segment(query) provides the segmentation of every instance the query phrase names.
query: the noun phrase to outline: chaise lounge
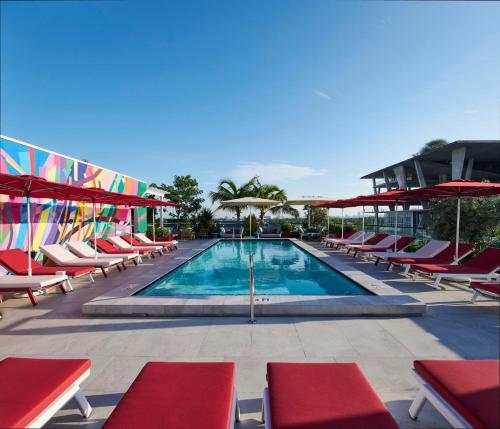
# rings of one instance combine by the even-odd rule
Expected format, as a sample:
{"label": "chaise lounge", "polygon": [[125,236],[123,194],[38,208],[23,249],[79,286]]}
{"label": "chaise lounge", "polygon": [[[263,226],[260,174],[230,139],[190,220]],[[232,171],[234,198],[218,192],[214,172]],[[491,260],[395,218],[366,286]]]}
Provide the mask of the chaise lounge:
{"label": "chaise lounge", "polygon": [[2,386],[0,390],[0,428],[42,428],[69,400],[74,399],[83,416],[88,417],[92,410],[91,406],[80,390],[80,385],[90,374],[91,363],[89,359],[44,359],[8,357],[0,361],[0,378]]}
{"label": "chaise lounge", "polygon": [[172,250],[177,250],[177,247],[178,241],[174,240],[152,241],[154,240],[149,239],[144,233],[135,233],[134,236],[141,244],[151,245],[162,246],[167,246]]}
{"label": "chaise lounge", "polygon": [[409,410],[410,417],[416,419],[426,402],[429,401],[446,419],[455,428],[500,428],[499,406],[500,402],[500,360],[415,360],[414,365],[414,371],[421,385],[416,397]]}
{"label": "chaise lounge", "polygon": [[[432,258],[445,249],[450,245],[450,241],[436,240],[430,240],[430,241],[414,252],[403,252],[405,251],[397,252],[377,252],[372,255],[375,259],[375,266],[382,260],[388,262],[389,258],[413,258],[417,259],[426,258]],[[391,262],[389,262],[389,266],[393,266]]]}
{"label": "chaise lounge", "polygon": [[222,226],[220,232],[220,238],[243,238],[244,228],[235,226],[237,227],[229,226],[231,227],[226,227]]}
{"label": "chaise lounge", "polygon": [[71,251],[79,257],[86,258],[95,258],[99,259],[120,258],[122,259],[122,266],[125,270],[127,268],[125,263],[130,261],[136,265],[141,262],[139,253],[116,253],[112,255],[104,254],[99,252],[95,253],[95,250],[83,241],[70,241],[65,244]]}
{"label": "chaise lounge", "polygon": [[261,228],[259,228],[258,238],[281,238],[281,226],[279,225],[268,225],[270,226],[265,226]]}
{"label": "chaise lounge", "polygon": [[475,303],[479,295],[482,295],[494,299],[500,299],[500,281],[490,281],[488,282],[472,282],[469,286],[474,292],[471,299],[471,303]]}
{"label": "chaise lounge", "polygon": [[132,248],[144,248],[155,249],[155,251],[160,251],[160,255],[163,250],[169,251],[174,250],[170,244],[146,244],[141,242],[133,237],[129,235],[121,235],[120,238],[127,242],[130,245],[134,247]]}
{"label": "chaise lounge", "polygon": [[188,429],[233,429],[235,421],[239,420],[239,410],[235,382],[235,364],[231,362],[188,362],[148,362],[141,371],[101,429],[136,429],[151,428],[174,429],[184,428]]}
{"label": "chaise lounge", "polygon": [[[59,272],[64,271],[69,278],[75,278],[88,275],[91,282],[95,282],[91,274],[96,268],[93,266],[44,266],[32,259],[31,260],[32,275],[53,275]],[[0,251],[0,265],[1,265],[10,272],[19,276],[28,276],[28,267],[27,254],[20,249],[9,249]]]}
{"label": "chaise lounge", "polygon": [[35,292],[40,292],[44,293],[46,289],[53,287],[58,287],[65,295],[67,292],[65,285],[68,287],[68,290],[73,290],[67,275],[63,272],[60,272],[53,275],[44,275],[22,276],[12,275],[8,276],[0,275],[0,291],[4,292],[27,293],[30,300],[33,306],[37,305],[37,301]]}
{"label": "chaise lounge", "polygon": [[331,429],[335,428],[344,429],[397,429],[398,425],[359,368],[355,363],[267,363],[267,377],[268,387],[264,390],[263,411],[262,415],[266,429]]}
{"label": "chaise lounge", "polygon": [[154,253],[159,253],[157,254],[161,256],[163,254],[161,246],[134,246],[127,242],[120,236],[110,236],[107,241],[114,246],[121,250],[129,250],[142,252],[146,253],[150,255],[150,257],[154,258]]}
{"label": "chaise lounge", "polygon": [[500,267],[500,248],[489,247],[461,265],[420,264],[415,264],[410,267],[416,271],[415,278],[419,272],[434,276],[436,279],[433,285],[433,288],[440,289],[439,284],[442,279],[475,280],[490,280],[494,277],[496,272]]}
{"label": "chaise lounge", "polygon": [[369,256],[374,253],[390,251],[394,249],[397,251],[401,251],[410,245],[414,240],[415,242],[415,237],[409,236],[397,236],[391,235],[380,241],[378,244],[371,246],[364,245],[358,246],[347,246],[353,248],[354,252],[353,257],[356,257],[359,252],[364,253]]}

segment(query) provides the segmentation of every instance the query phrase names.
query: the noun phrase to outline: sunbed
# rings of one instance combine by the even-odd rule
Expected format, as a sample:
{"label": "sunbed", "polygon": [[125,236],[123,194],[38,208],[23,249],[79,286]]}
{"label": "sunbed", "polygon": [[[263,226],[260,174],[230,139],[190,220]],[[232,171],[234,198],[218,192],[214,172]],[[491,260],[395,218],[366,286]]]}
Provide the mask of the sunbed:
{"label": "sunbed", "polygon": [[235,365],[231,362],[188,362],[149,362],[143,368],[101,429],[136,429],[151,428],[174,429],[233,429],[235,420],[240,420],[235,383]]}
{"label": "sunbed", "polygon": [[121,240],[122,239],[134,248],[139,248],[154,249],[154,251],[158,251],[161,254],[163,250],[171,251],[171,246],[166,246],[163,244],[160,245],[154,244],[153,245],[141,243],[141,242],[129,235],[120,235]]}
{"label": "sunbed", "polygon": [[410,417],[416,419],[425,403],[429,401],[446,419],[455,428],[500,428],[499,406],[500,402],[500,360],[415,360],[414,365],[414,371],[421,385],[416,397],[409,410]]}
{"label": "sunbed", "polygon": [[396,237],[391,235],[387,237],[380,242],[374,246],[368,246],[364,245],[358,246],[352,246],[354,251],[353,257],[355,257],[359,252],[368,254],[369,255],[377,252],[381,252],[390,251],[394,249],[397,251],[400,251],[409,246],[415,239],[415,237],[409,236],[398,236]]}
{"label": "sunbed", "polygon": [[268,387],[264,390],[263,409],[263,417],[266,429],[377,429],[397,429],[398,425],[359,368],[355,363],[267,363],[267,377]]}
{"label": "sunbed", "polygon": [[151,257],[154,253],[158,253],[158,255],[163,255],[162,248],[164,247],[160,246],[135,246],[124,240],[121,235],[116,235],[108,237],[108,241],[120,249],[128,249],[136,251],[139,250],[145,250],[151,254]]}
{"label": "sunbed", "polygon": [[155,239],[155,241],[151,240],[146,234],[142,233],[135,233],[134,236],[137,240],[143,244],[149,245],[170,246],[174,249],[177,249],[178,240],[161,240]]}
{"label": "sunbed", "polygon": [[342,238],[341,234],[337,234],[333,237],[328,236],[324,237],[322,241],[325,245],[330,245],[328,244],[333,243],[344,240],[351,240],[361,236],[362,232],[363,231],[349,231],[351,232],[344,233],[344,238]]}
{"label": "sunbed", "polygon": [[[333,234],[329,234],[325,236],[322,237],[320,241],[324,244],[326,245],[326,242],[330,240],[336,240],[341,239],[341,234],[339,233],[335,233]],[[357,231],[350,231],[345,233],[344,234],[344,239],[347,239],[353,236],[356,232]]]}
{"label": "sunbed", "polygon": [[358,236],[353,236],[349,238],[344,240],[340,239],[330,241],[330,246],[335,248],[337,249],[344,246],[349,245],[356,244],[360,244],[360,245],[375,236],[375,232],[369,232],[365,231],[364,233],[362,230]]}
{"label": "sunbed", "polygon": [[479,295],[490,297],[494,299],[500,299],[500,281],[490,281],[488,282],[473,282],[468,286],[474,291],[473,295],[471,299],[471,303],[475,303]]}
{"label": "sunbed", "polygon": [[494,277],[496,272],[500,267],[500,248],[488,247],[472,258],[461,265],[420,264],[414,264],[410,267],[416,271],[434,276],[436,279],[433,285],[434,288],[439,289],[439,284],[442,279],[475,280],[490,280]]}
{"label": "sunbed", "polygon": [[[450,243],[446,248],[433,257],[429,258],[415,258],[410,256],[404,257],[388,257],[388,264],[398,264],[404,266],[406,275],[410,271],[411,265],[419,263],[424,264],[452,264],[455,260],[455,243]],[[458,260],[462,259],[473,251],[475,247],[473,244],[464,243],[460,243],[458,249]]]}
{"label": "sunbed", "polygon": [[125,270],[126,268],[125,262],[133,262],[136,266],[140,260],[140,256],[138,252],[132,253],[116,253],[112,255],[102,253],[98,252],[96,254],[95,250],[83,241],[67,241],[66,245],[73,253],[80,257],[87,258],[94,258],[103,259],[101,258],[109,259],[110,257],[115,258],[122,258],[122,266]]}
{"label": "sunbed", "polygon": [[83,416],[88,417],[93,410],[80,389],[80,385],[90,374],[91,363],[89,359],[54,359],[20,358],[9,357],[0,361],[0,378],[1,382],[0,397],[0,428],[42,428],[69,400],[74,399]]}
{"label": "sunbed", "polygon": [[[96,245],[99,250],[105,254],[112,256],[118,254],[118,255],[123,254],[133,254],[137,253],[140,255],[146,255],[150,256],[154,258],[151,251],[144,249],[139,249],[133,250],[130,246],[125,249],[121,249],[117,247],[110,242],[102,238],[98,238],[96,241]],[[89,240],[92,245],[94,244],[94,239]]]}
{"label": "sunbed", "polygon": [[118,258],[80,258],[73,254],[68,250],[58,244],[51,244],[40,246],[40,251],[48,258],[52,261],[61,266],[67,265],[70,266],[87,266],[91,264],[96,267],[101,269],[104,277],[108,276],[106,270],[112,267],[116,267],[121,272],[121,267],[122,259]]}
{"label": "sunbed", "polygon": [[[364,245],[368,246],[372,246],[377,245],[389,236],[389,234],[383,233],[378,233],[380,234],[376,234],[365,242]],[[348,245],[346,246],[347,252],[348,255],[352,249],[353,251],[358,245],[358,247],[363,245],[361,244],[357,245]]]}
{"label": "sunbed", "polygon": [[[445,249],[449,246],[450,242],[441,240],[431,240],[416,251],[411,253],[407,252],[376,252],[371,255],[375,258],[375,265],[377,265],[379,261],[383,260],[387,262],[389,258],[404,258],[406,257],[418,259],[423,258],[432,258]],[[388,265],[392,265],[390,261]]]}
{"label": "sunbed", "polygon": [[[96,268],[90,265],[84,266],[44,266],[32,259],[31,260],[32,275],[52,275],[62,271],[70,278],[75,278],[88,275],[91,282],[95,282],[91,274]],[[27,255],[20,249],[9,249],[0,251],[0,265],[1,265],[10,272],[16,275],[28,275],[28,266]]]}
{"label": "sunbed", "polygon": [[281,238],[281,226],[279,225],[268,225],[260,228],[259,227],[258,237],[261,238]]}
{"label": "sunbed", "polygon": [[59,287],[64,294],[68,293],[65,287],[67,284],[68,290],[72,290],[72,288],[67,275],[63,272],[59,272],[58,274],[50,275],[16,276],[18,275],[0,275],[0,291],[5,292],[27,293],[30,300],[33,306],[37,305],[37,300],[34,292],[43,292],[47,289],[53,287]]}
{"label": "sunbed", "polygon": [[121,238],[121,236],[109,236],[107,241],[116,247],[121,250],[126,250],[139,251],[142,255],[142,252],[151,256],[154,257],[154,253],[158,253],[159,255],[163,254],[160,247],[158,250],[158,246],[147,246],[149,247],[141,246],[133,246]]}

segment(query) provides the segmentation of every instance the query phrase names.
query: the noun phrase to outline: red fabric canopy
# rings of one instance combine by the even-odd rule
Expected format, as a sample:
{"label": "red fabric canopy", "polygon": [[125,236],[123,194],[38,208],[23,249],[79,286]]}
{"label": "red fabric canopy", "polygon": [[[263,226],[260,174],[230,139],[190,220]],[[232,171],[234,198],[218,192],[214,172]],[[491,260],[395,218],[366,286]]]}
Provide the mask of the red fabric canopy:
{"label": "red fabric canopy", "polygon": [[409,198],[415,200],[422,200],[437,199],[455,197],[482,197],[498,195],[500,194],[500,183],[480,182],[461,180],[456,180],[435,185],[431,187],[421,188],[405,192],[402,195],[403,198]]}

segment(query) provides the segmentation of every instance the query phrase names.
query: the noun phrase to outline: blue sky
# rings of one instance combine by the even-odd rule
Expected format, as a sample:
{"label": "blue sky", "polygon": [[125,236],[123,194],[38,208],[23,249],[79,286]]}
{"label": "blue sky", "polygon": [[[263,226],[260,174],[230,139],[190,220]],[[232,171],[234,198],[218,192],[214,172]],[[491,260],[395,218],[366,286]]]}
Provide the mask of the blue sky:
{"label": "blue sky", "polygon": [[218,179],[228,176],[242,181],[255,174],[288,190],[289,196],[316,195],[347,197],[370,192],[370,182],[359,180],[360,176],[411,155],[430,139],[499,139],[500,118],[500,2],[443,2],[223,1],[163,1],[1,2],[1,133],[149,181],[169,183],[174,175],[193,174],[206,192],[214,188]]}

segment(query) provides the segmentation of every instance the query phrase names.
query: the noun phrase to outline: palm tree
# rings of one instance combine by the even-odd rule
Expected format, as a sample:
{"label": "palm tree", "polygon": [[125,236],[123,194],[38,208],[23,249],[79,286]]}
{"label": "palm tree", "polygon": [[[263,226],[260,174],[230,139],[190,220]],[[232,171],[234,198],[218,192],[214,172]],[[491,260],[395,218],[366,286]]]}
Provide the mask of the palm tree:
{"label": "palm tree", "polygon": [[[266,184],[262,184],[257,181],[254,191],[255,193],[255,197],[274,200],[284,202],[287,200],[286,190],[282,189],[275,185]],[[269,210],[274,214],[279,213],[291,214],[296,217],[298,216],[298,211],[290,206],[283,203],[282,205],[270,208],[266,207],[259,207],[259,217],[260,225],[263,225],[265,213]]]}
{"label": "palm tree", "polygon": [[[252,196],[255,196],[255,189],[258,182],[258,176],[253,177],[239,188],[234,181],[228,178],[220,180],[216,191],[212,191],[209,195],[213,203],[234,199]],[[224,208],[233,212],[236,214],[237,220],[239,223],[241,215],[241,211],[245,208],[241,206],[236,206],[234,207],[224,207]]]}

